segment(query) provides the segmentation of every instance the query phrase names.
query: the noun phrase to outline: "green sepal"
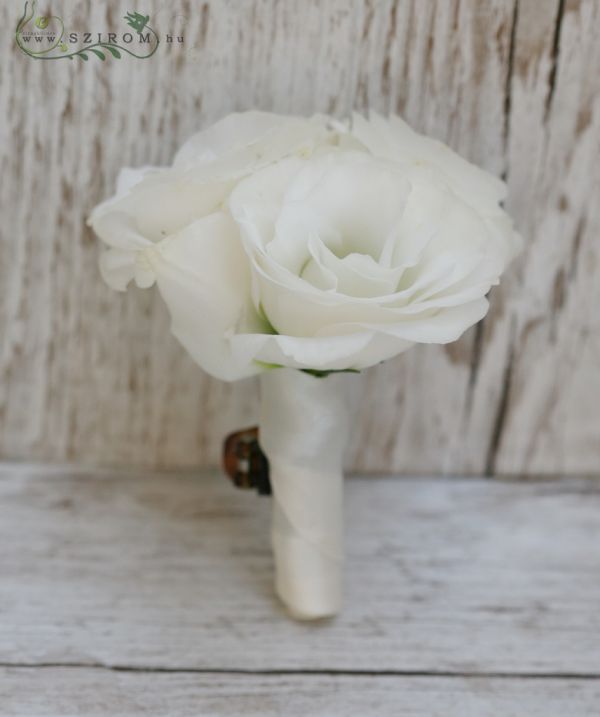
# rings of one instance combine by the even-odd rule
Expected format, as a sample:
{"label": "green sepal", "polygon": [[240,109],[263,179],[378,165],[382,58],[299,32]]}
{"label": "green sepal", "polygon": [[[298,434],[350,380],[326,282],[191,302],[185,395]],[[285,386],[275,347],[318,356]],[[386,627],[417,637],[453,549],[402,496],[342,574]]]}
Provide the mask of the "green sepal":
{"label": "green sepal", "polygon": [[362,372],[357,369],[348,368],[350,369],[332,370],[303,369],[298,369],[301,371],[317,378],[325,378],[331,374],[340,373],[354,373],[358,374]]}

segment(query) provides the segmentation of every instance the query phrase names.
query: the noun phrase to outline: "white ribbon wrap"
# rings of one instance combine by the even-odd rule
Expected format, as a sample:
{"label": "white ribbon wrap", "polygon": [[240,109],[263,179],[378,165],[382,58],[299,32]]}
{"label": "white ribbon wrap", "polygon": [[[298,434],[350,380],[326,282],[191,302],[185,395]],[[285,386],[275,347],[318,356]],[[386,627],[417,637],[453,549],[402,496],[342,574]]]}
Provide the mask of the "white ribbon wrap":
{"label": "white ribbon wrap", "polygon": [[349,429],[349,408],[346,377],[340,374],[319,378],[294,369],[275,369],[261,375],[260,445],[269,459],[273,499],[272,543],[274,552],[276,576],[276,591],[292,616],[301,619],[316,619],[334,615],[340,610],[342,594],[343,533],[343,458]]}

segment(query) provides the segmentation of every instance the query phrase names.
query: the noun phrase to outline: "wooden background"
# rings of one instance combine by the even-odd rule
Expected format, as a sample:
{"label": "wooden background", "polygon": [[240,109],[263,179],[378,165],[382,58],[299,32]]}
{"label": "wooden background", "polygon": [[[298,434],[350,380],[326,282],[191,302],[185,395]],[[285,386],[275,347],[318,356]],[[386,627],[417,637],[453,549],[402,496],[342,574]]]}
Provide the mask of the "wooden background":
{"label": "wooden background", "polygon": [[[493,290],[489,317],[453,346],[418,348],[356,379],[362,399],[350,463],[357,470],[414,473],[597,473],[600,459],[600,4],[595,0],[320,0],[217,0],[194,2],[148,0],[141,7],[159,30],[185,36],[184,46],[163,44],[151,60],[39,62],[18,52],[12,32],[22,11],[20,2],[1,3],[0,98],[0,458],[146,466],[194,466],[216,464],[224,432],[251,422],[256,413],[256,383],[223,384],[205,377],[169,334],[166,312],[154,292],[133,290],[122,296],[103,286],[97,271],[98,245],[83,223],[91,207],[112,192],[119,166],[168,163],[178,145],[190,134],[228,112],[252,107],[290,113],[329,112],[342,117],[353,108],[401,112],[416,128],[439,137],[472,160],[507,179],[510,191],[508,206],[526,240],[526,250],[500,289]],[[76,30],[119,28],[131,2],[64,2],[50,8]]]}

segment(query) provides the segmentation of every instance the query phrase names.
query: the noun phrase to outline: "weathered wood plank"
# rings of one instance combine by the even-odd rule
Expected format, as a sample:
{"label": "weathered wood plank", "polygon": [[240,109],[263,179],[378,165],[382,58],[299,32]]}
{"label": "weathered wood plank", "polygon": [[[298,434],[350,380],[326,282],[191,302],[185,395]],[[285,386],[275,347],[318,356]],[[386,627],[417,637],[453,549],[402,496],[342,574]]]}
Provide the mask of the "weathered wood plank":
{"label": "weathered wood plank", "polygon": [[380,717],[385,714],[403,717],[563,717],[594,717],[600,698],[600,683],[594,680],[536,679],[445,678],[385,676],[381,677],[306,675],[264,675],[115,672],[97,669],[13,669],[0,669],[0,698],[3,710],[12,717],[64,717],[84,715],[88,717],[133,717],[138,715],[164,717],[202,716],[207,717],[281,717]]}
{"label": "weathered wood plank", "polygon": [[268,539],[270,500],[234,490],[221,475],[133,474],[8,466],[0,468],[0,664],[75,664],[148,668],[244,670],[349,670],[425,672],[596,675],[600,672],[600,550],[600,483],[592,481],[504,482],[469,479],[349,479],[347,487],[347,531],[346,602],[342,616],[321,624],[297,624],[287,618],[272,594],[272,562]]}
{"label": "weathered wood plank", "polygon": [[[165,46],[153,59],[78,63],[38,63],[20,54],[7,31],[0,47],[0,172],[0,212],[0,457],[148,466],[215,465],[224,433],[254,420],[257,388],[252,381],[229,387],[204,377],[169,335],[166,312],[154,292],[134,291],[119,297],[102,285],[97,269],[98,247],[83,223],[91,207],[112,191],[119,166],[166,163],[186,136],[231,110],[255,107],[282,112],[347,114],[352,108],[402,112],[415,127],[433,134],[489,169],[508,178],[510,208],[526,238],[527,250],[504,286],[492,293],[492,312],[483,325],[451,347],[421,347],[358,378],[364,398],[351,463],[357,470],[414,473],[569,473],[596,472],[600,459],[599,354],[598,259],[600,164],[600,2],[548,0],[402,0],[309,0],[299,3],[262,0],[189,2],[149,0],[145,8],[161,32],[177,30],[185,36],[184,46]],[[53,9],[77,30],[114,28],[129,7],[125,0],[105,4],[78,0]],[[17,3],[0,5],[2,27],[13,28],[22,9]]]}

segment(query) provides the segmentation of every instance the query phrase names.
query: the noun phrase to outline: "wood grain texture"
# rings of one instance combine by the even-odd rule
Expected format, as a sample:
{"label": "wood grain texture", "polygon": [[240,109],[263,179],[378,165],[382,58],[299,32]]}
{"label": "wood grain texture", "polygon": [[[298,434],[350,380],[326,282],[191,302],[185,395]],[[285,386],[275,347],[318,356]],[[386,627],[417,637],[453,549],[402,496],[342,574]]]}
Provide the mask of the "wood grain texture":
{"label": "wood grain texture", "polygon": [[600,696],[600,687],[597,681],[556,679],[551,681],[536,679],[444,678],[392,676],[379,677],[300,675],[256,675],[177,673],[136,673],[89,669],[0,669],[0,698],[5,712],[13,717],[138,717],[274,717],[383,717],[544,717],[595,717]]}
{"label": "wood grain texture", "polygon": [[600,551],[600,484],[574,479],[539,482],[505,482],[471,479],[348,479],[346,508],[347,548],[345,607],[335,620],[306,624],[290,621],[272,594],[272,560],[268,537],[270,500],[234,490],[222,476],[69,471],[13,465],[0,468],[0,664],[7,666],[71,666],[146,670],[305,671],[484,676],[599,678],[600,674]]}
{"label": "wood grain texture", "polygon": [[[472,160],[508,179],[509,207],[526,239],[526,250],[502,286],[492,292],[492,310],[484,322],[452,346],[418,348],[356,379],[362,399],[350,463],[357,470],[414,473],[596,473],[600,459],[600,346],[598,237],[600,230],[600,3],[596,0],[370,0],[264,0],[150,1],[144,6],[160,31],[185,35],[184,45],[163,45],[149,61],[35,62],[18,51],[7,28],[0,41],[0,212],[0,457],[157,467],[215,465],[224,433],[255,420],[256,383],[222,384],[205,377],[170,336],[166,312],[154,292],[135,290],[119,296],[102,285],[97,268],[98,247],[83,221],[93,205],[111,193],[119,166],[168,163],[184,138],[230,111],[251,108],[298,113],[326,111],[342,117],[354,108],[401,112],[416,128],[439,137]],[[126,0],[95,4],[78,0],[53,7],[71,28],[116,28],[128,7]],[[1,26],[12,29],[22,9],[13,3],[1,3]]]}

